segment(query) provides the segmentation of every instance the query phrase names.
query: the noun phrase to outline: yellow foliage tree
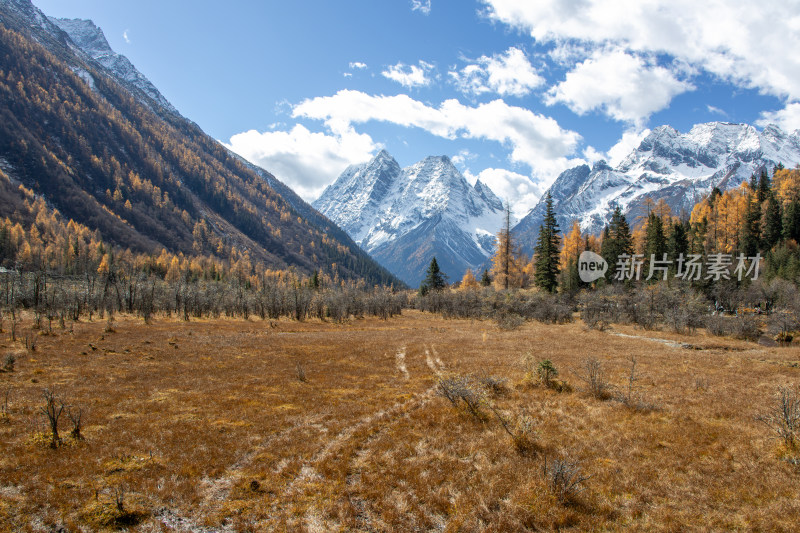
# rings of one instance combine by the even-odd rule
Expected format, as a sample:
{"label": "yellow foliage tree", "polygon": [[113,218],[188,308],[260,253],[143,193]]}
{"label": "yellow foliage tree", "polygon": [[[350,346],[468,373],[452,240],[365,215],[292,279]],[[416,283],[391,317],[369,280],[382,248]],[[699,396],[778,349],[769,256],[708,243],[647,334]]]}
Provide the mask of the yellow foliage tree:
{"label": "yellow foliage tree", "polygon": [[460,289],[465,290],[476,289],[479,287],[479,283],[477,281],[471,268],[468,268],[465,273],[461,281],[460,285]]}

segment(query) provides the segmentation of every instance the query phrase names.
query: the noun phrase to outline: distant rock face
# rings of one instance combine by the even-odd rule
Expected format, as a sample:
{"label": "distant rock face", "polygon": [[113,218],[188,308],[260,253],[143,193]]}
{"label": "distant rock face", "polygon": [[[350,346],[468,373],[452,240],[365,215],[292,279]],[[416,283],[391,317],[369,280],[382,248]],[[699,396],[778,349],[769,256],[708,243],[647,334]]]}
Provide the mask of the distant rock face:
{"label": "distant rock face", "polygon": [[[113,51],[106,39],[103,31],[90,20],[56,18],[48,17],[49,21],[66,33],[79,51],[84,53],[111,73],[118,80],[127,86],[135,96],[142,93],[150,99],[139,99],[148,106],[154,103],[166,111],[177,116],[178,112],[172,105],[144,75],[136,69],[126,57]],[[90,75],[85,72],[76,72],[92,86],[93,82],[85,77]]]}
{"label": "distant rock face", "polygon": [[[790,168],[800,163],[800,131],[788,134],[772,124],[761,131],[750,125],[714,122],[695,125],[690,132],[683,134],[668,126],[656,128],[614,169],[603,160],[591,167],[583,165],[562,172],[550,189],[560,228],[568,230],[576,219],[584,230],[598,235],[608,222],[615,207],[620,206],[631,223],[644,212],[644,200],[649,197],[657,202],[662,198],[669,204],[674,214],[690,213],[693,206],[716,186],[723,191],[737,186],[754,174],[765,170],[771,174],[778,162]],[[544,204],[541,200],[513,229],[525,252],[531,253],[544,215]]]}
{"label": "distant rock face", "polygon": [[363,248],[387,268],[412,286],[418,285],[432,256],[436,256],[441,269],[455,281],[469,268],[481,265],[493,251],[495,235],[502,225],[504,211],[502,201],[481,181],[471,186],[447,157],[429,157],[404,169],[385,151],[381,151],[369,162],[348,167],[322,194],[312,205],[341,227]]}

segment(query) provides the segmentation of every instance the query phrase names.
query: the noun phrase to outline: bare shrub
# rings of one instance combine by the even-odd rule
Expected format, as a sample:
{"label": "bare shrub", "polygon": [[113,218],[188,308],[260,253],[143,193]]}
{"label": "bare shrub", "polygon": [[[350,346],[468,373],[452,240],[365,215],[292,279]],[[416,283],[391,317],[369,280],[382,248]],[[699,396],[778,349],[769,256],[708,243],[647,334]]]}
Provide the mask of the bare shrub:
{"label": "bare shrub", "polygon": [[514,313],[502,313],[497,316],[496,321],[498,326],[501,330],[508,331],[512,331],[517,329],[523,325],[524,321],[523,317],[518,314]]}
{"label": "bare shrub", "polygon": [[76,440],[85,440],[81,432],[82,426],[82,418],[83,414],[82,409],[78,407],[74,412],[71,406],[67,410],[67,414],[72,424],[72,429],[69,436]]}
{"label": "bare shrub", "polygon": [[491,376],[483,376],[478,379],[479,384],[486,390],[493,395],[498,396],[505,394],[508,390],[507,385],[507,379],[489,375]]}
{"label": "bare shrub", "polygon": [[494,406],[490,406],[490,408],[500,422],[503,429],[511,438],[515,449],[522,455],[526,455],[536,451],[537,449],[534,438],[535,432],[535,421],[529,416],[525,414],[516,417],[516,421],[513,424],[504,418]]}
{"label": "bare shrub", "polygon": [[717,336],[727,336],[730,332],[729,320],[724,317],[717,315],[712,315],[705,318],[705,325],[706,331],[712,335]]}
{"label": "bare shrub", "polygon": [[304,364],[298,360],[295,367],[295,374],[298,380],[303,383],[307,383],[307,378]]}
{"label": "bare shrub", "polygon": [[548,324],[560,324],[567,323],[572,321],[572,307],[561,301],[556,296],[550,295],[538,295],[535,299],[530,302],[529,309],[526,315],[540,322]]}
{"label": "bare shrub", "polygon": [[578,461],[571,461],[567,459],[555,459],[549,462],[546,455],[544,458],[543,473],[549,488],[559,501],[564,503],[573,499],[581,492],[585,489],[584,483],[592,477],[583,475]]}
{"label": "bare shrub", "polygon": [[793,449],[799,444],[798,439],[800,439],[800,395],[795,391],[788,387],[782,387],[779,389],[777,401],[763,413],[757,416],[756,419],[763,423],[775,433],[778,438],[782,439],[786,446]]}
{"label": "bare shrub", "polygon": [[754,316],[744,315],[738,317],[733,323],[733,333],[736,338],[753,342],[757,341],[761,334],[758,319]]}
{"label": "bare shrub", "polygon": [[45,388],[43,392],[43,396],[45,401],[45,406],[40,408],[46,417],[50,427],[51,435],[50,448],[57,448],[61,441],[58,432],[58,421],[65,408],[64,402],[56,398],[54,392],[49,389]]}
{"label": "bare shrub", "polygon": [[0,407],[0,420],[8,424],[9,420],[9,399],[11,391],[10,387],[6,389],[6,390],[3,396],[3,401]]}
{"label": "bare shrub", "polygon": [[601,362],[594,358],[590,358],[584,361],[582,372],[576,372],[577,376],[588,385],[590,394],[596,398],[602,400],[610,399],[611,395],[612,386],[607,380],[606,375]]}
{"label": "bare shrub", "polygon": [[437,394],[445,398],[457,409],[463,409],[472,416],[480,420],[484,420],[485,416],[481,410],[486,405],[486,401],[484,391],[475,386],[469,377],[462,376],[452,377],[440,378],[437,384]]}
{"label": "bare shrub", "polygon": [[776,341],[785,344],[791,343],[797,330],[800,329],[800,323],[792,312],[780,311],[775,313],[770,317],[768,327],[770,332]]}
{"label": "bare shrub", "polygon": [[7,372],[13,372],[15,367],[16,359],[13,354],[9,353],[4,357],[2,369]]}
{"label": "bare shrub", "polygon": [[615,302],[610,298],[605,295],[598,292],[588,292],[581,297],[581,318],[586,326],[590,329],[594,329],[600,331],[604,330],[613,322]]}

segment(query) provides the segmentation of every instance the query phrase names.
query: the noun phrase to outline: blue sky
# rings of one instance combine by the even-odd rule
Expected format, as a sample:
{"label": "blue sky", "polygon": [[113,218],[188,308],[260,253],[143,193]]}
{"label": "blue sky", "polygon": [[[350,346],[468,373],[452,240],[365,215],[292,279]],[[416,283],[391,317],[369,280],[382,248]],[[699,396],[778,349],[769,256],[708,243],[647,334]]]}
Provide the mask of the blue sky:
{"label": "blue sky", "polygon": [[480,178],[523,215],[563,169],[602,158],[614,162],[625,156],[650,129],[666,123],[685,133],[696,123],[718,120],[764,125],[773,121],[788,131],[800,128],[800,0],[761,0],[755,9],[751,0],[561,0],[328,0],[244,2],[177,1],[33,0],[49,16],[92,19],[104,31],[112,47],[129,58],[184,115],[236,151],[275,174],[310,201],[349,164],[365,161],[384,147],[405,167],[429,155],[449,155],[470,181]]}

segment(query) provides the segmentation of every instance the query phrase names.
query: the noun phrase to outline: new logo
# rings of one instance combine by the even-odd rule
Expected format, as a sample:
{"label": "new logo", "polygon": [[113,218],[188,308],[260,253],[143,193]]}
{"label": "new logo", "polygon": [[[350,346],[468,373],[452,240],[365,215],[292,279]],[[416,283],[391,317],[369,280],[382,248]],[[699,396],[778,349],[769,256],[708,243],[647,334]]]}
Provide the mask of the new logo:
{"label": "new logo", "polygon": [[581,253],[578,262],[578,269],[580,278],[583,282],[590,283],[604,276],[608,268],[608,264],[603,257],[591,251],[585,251]]}

